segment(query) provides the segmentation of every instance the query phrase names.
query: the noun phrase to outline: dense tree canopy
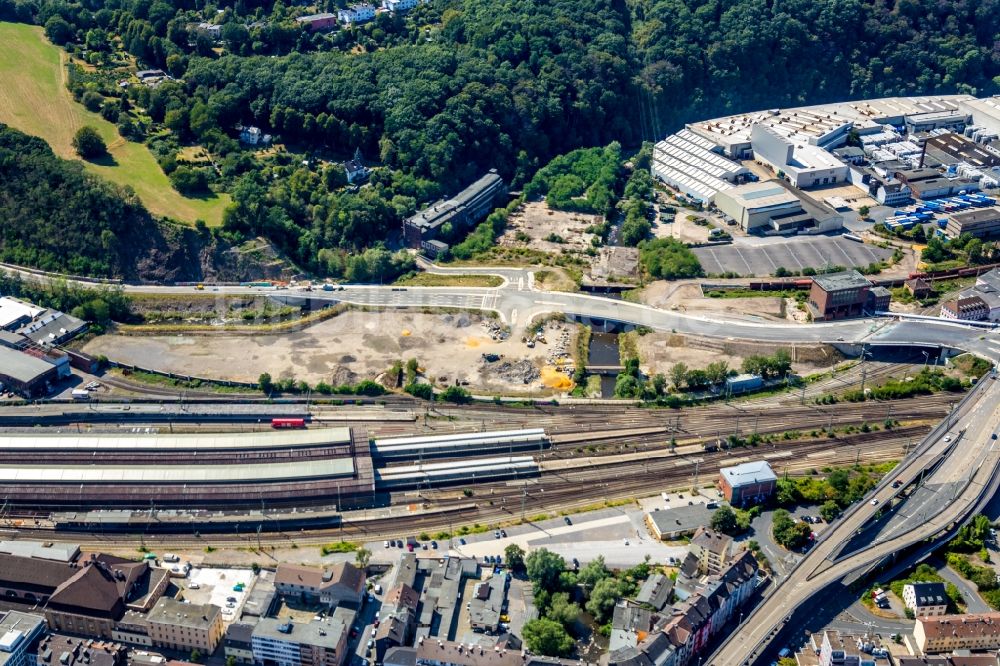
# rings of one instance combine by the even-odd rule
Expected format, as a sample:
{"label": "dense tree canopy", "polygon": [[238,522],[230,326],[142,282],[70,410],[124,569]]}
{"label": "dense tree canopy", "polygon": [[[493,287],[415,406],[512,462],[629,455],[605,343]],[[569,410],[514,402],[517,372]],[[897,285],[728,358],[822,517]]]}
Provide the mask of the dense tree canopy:
{"label": "dense tree canopy", "polygon": [[179,232],[153,220],[131,190],[116,187],[86,173],[80,163],[58,159],[42,140],[0,125],[0,260],[58,272],[113,277],[137,278],[142,271],[142,262],[156,263],[163,271],[176,270],[173,244],[165,237]]}
{"label": "dense tree canopy", "polygon": [[[583,173],[566,168],[542,188],[558,204],[606,212],[607,192],[619,186],[619,173],[593,168],[604,146],[615,141],[630,147],[673,131],[683,122],[730,112],[894,94],[993,93],[1000,87],[1000,52],[994,45],[1000,30],[1000,0],[834,0],[818,3],[807,0],[612,0],[434,0],[407,17],[383,15],[366,25],[325,34],[305,32],[293,19],[312,9],[268,0],[240,0],[222,10],[184,0],[0,0],[0,18],[42,24],[51,39],[105,70],[70,69],[73,94],[117,124],[124,138],[148,142],[168,174],[176,170],[179,147],[193,143],[207,147],[217,159],[215,170],[181,171],[173,181],[188,192],[208,187],[233,193],[236,203],[226,217],[225,228],[236,236],[266,235],[304,268],[336,274],[347,271],[347,255],[393,240],[404,217],[441,194],[453,193],[493,166],[517,188],[530,182],[539,166],[581,147]],[[286,159],[261,162],[236,142],[237,125],[258,125],[299,154],[322,153],[334,164],[358,149],[381,167],[369,186],[345,189],[342,172]],[[136,85],[123,93],[112,65],[128,64],[115,52],[119,44],[144,67],[160,67],[180,80],[151,88]],[[638,180],[627,194],[623,241],[639,243],[649,231],[648,207],[640,202],[645,183]],[[647,263],[653,277],[697,274],[690,257],[663,262],[665,247]],[[220,42],[193,26],[206,19],[223,25]],[[468,251],[493,240],[484,226]],[[316,9],[333,10],[338,3],[325,0]]]}

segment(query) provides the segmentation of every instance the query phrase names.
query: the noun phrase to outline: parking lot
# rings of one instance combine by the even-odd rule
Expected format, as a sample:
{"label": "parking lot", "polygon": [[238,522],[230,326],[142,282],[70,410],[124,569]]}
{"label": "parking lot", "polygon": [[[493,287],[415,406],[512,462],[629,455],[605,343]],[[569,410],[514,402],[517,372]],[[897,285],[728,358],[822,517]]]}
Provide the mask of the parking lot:
{"label": "parking lot", "polygon": [[224,622],[231,622],[238,618],[244,602],[252,587],[255,576],[251,570],[233,569],[193,568],[190,572],[183,597],[193,603],[211,603],[221,608]]}
{"label": "parking lot", "polygon": [[817,236],[819,237],[788,239],[761,244],[736,242],[729,245],[697,248],[693,249],[706,274],[736,273],[742,276],[770,276],[781,266],[790,271],[799,271],[807,267],[820,269],[826,266],[860,267],[889,258],[893,254],[890,250],[837,237]]}

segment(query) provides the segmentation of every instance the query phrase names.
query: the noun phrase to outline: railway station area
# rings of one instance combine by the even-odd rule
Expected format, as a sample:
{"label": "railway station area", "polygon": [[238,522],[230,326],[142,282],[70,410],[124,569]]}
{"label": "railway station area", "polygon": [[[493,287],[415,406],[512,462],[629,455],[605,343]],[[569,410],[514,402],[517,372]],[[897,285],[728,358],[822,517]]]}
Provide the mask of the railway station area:
{"label": "railway station area", "polygon": [[374,458],[382,460],[419,460],[424,458],[453,457],[469,455],[491,454],[507,450],[508,452],[530,450],[540,451],[548,447],[550,443],[542,428],[516,430],[466,433],[459,434],[422,437],[409,437],[378,439],[372,441],[372,454]]}
{"label": "railway station area", "polygon": [[[247,523],[228,512],[249,508],[258,509],[264,518],[247,519],[255,525],[330,525],[338,520],[337,511],[385,503],[392,492],[450,485],[532,477],[539,473],[538,463],[529,455],[512,455],[517,452],[541,451],[550,445],[543,428],[369,440],[365,429],[342,427],[304,427],[304,421],[266,432],[189,434],[133,433],[0,435],[0,479],[7,501],[16,506],[42,507],[56,512],[60,525],[90,525],[114,531],[146,524],[163,531],[185,530],[199,520],[221,526]],[[321,508],[320,515],[270,515],[268,511],[281,511],[282,507]],[[200,511],[221,512],[207,519]]]}

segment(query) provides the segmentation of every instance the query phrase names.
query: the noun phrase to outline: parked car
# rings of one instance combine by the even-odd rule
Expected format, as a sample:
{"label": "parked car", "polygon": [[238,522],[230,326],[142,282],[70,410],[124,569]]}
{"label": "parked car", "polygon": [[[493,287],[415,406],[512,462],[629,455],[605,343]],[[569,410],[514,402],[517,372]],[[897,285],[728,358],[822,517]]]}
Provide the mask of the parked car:
{"label": "parked car", "polygon": [[501,531],[499,530],[495,530],[494,532],[494,536],[496,539],[500,539],[501,537]]}
{"label": "parked car", "polygon": [[387,539],[385,542],[384,540],[384,548],[388,548],[390,547],[390,543]]}

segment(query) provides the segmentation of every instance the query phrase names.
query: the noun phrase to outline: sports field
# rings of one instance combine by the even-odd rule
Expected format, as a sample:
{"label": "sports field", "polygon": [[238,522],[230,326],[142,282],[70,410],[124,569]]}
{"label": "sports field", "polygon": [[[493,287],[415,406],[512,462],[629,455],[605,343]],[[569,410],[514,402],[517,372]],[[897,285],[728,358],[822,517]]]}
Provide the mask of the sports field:
{"label": "sports field", "polygon": [[85,124],[95,127],[107,143],[111,158],[100,164],[86,163],[88,169],[111,181],[123,185],[130,185],[153,213],[193,224],[196,219],[203,219],[210,227],[221,224],[223,210],[230,201],[228,194],[203,198],[188,198],[175,191],[153,156],[144,145],[125,141],[118,134],[114,125],[75,102],[66,87],[65,53],[46,39],[40,27],[0,22],[0,121],[24,132],[43,138],[61,158],[76,159],[71,143],[75,131]]}

